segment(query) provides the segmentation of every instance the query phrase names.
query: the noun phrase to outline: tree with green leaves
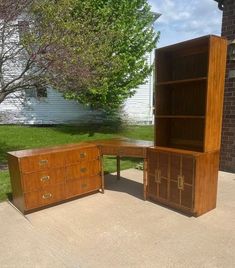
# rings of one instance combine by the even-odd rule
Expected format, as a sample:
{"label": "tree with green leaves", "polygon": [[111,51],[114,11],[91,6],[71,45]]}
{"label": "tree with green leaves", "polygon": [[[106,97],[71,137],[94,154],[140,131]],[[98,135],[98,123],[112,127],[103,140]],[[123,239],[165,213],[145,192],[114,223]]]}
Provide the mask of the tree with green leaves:
{"label": "tree with green leaves", "polygon": [[[31,11],[34,16],[34,25],[31,29],[32,35],[25,40],[26,46],[35,48],[37,46],[46,47],[42,54],[39,64],[43,64],[49,61],[50,63],[46,77],[48,83],[63,93],[66,99],[74,99],[94,109],[101,109],[109,113],[118,110],[127,98],[134,95],[136,87],[144,83],[151,72],[152,68],[148,63],[146,57],[155,47],[160,33],[155,33],[153,26],[155,16],[151,11],[147,0],[122,0],[118,1],[114,0],[50,0],[41,0],[36,2]],[[38,33],[40,33],[40,44],[36,43],[33,47],[34,39],[38,42]]]}

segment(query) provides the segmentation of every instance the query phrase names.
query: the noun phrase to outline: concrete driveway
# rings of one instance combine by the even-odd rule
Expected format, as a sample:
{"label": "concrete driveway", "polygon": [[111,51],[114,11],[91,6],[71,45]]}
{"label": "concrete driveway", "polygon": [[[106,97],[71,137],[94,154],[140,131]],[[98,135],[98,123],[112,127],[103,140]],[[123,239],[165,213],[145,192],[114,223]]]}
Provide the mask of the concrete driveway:
{"label": "concrete driveway", "polygon": [[144,267],[148,268],[155,267],[222,267],[226,268],[235,267],[235,175],[221,172],[219,178],[217,209],[198,218],[188,217],[150,202],[142,200],[142,172],[135,170],[127,170],[121,172],[122,178],[119,182],[111,175],[105,177],[106,190],[104,195],[99,193],[70,202],[24,216],[17,211],[7,202],[0,203],[0,268],[11,267],[23,268],[32,267],[57,267],[80,268],[95,267],[107,268],[124,267]]}

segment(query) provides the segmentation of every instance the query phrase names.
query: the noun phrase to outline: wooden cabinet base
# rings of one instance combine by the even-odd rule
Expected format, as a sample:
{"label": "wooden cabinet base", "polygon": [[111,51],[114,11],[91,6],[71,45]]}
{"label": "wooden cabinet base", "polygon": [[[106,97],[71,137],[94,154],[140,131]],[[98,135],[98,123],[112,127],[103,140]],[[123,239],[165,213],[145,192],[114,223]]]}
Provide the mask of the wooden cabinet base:
{"label": "wooden cabinet base", "polygon": [[207,152],[193,152],[184,150],[159,147],[148,148],[148,168],[147,191],[147,199],[151,199],[157,202],[191,215],[199,216],[215,208],[216,206],[217,188],[219,159],[219,151]]}
{"label": "wooden cabinet base", "polygon": [[167,209],[170,209],[176,212],[179,212],[185,215],[190,216],[198,217],[200,215],[198,215],[192,211],[192,210],[185,207],[180,206],[174,203],[169,202],[163,199],[158,198],[154,195],[148,194],[148,196],[147,200],[155,203]]}

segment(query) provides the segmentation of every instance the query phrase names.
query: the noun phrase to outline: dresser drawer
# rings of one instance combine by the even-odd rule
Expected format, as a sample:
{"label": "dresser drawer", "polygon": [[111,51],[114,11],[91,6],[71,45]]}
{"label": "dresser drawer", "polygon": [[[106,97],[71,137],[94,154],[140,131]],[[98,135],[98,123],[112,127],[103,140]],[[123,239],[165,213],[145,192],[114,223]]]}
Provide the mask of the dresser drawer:
{"label": "dresser drawer", "polygon": [[101,148],[101,154],[106,155],[119,155],[119,147],[103,146],[99,147]]}
{"label": "dresser drawer", "polygon": [[55,185],[46,187],[42,190],[38,191],[35,191],[24,194],[26,209],[32,209],[47,205],[52,204],[56,202],[61,201],[65,199],[65,185],[63,184],[59,184]]}
{"label": "dresser drawer", "polygon": [[101,183],[102,184],[101,176],[92,176],[88,178],[82,178],[74,180],[68,181],[67,182],[65,186],[66,196],[68,198],[74,197],[78,195],[83,194],[97,190],[98,190],[102,187]]}
{"label": "dresser drawer", "polygon": [[49,154],[44,154],[33,156],[28,157],[24,157],[20,159],[20,169],[22,173],[26,173],[42,171],[47,170],[51,168],[55,168],[62,167],[64,166],[65,158],[65,154],[63,153],[53,153]]}
{"label": "dresser drawer", "polygon": [[66,175],[65,173],[66,180],[72,180],[80,178],[92,176],[97,175],[101,172],[100,160],[93,160],[95,161],[84,162],[86,161],[79,162],[75,165],[67,166],[66,169]]}
{"label": "dresser drawer", "polygon": [[136,157],[145,158],[146,156],[146,149],[142,148],[126,147],[117,147],[115,146],[113,147],[110,145],[106,146],[101,146],[101,153],[104,155],[114,155],[130,157]]}
{"label": "dresser drawer", "polygon": [[22,179],[24,192],[29,192],[37,190],[41,190],[45,188],[45,187],[52,186],[56,184],[60,184],[64,182],[65,180],[65,172],[64,168],[59,168],[61,169],[55,169],[44,171],[25,174],[22,175]]}
{"label": "dresser drawer", "polygon": [[123,147],[119,149],[119,154],[120,156],[124,155],[122,156],[132,157],[136,157],[145,158],[146,156],[146,149],[142,148],[127,147]]}
{"label": "dresser drawer", "polygon": [[98,159],[100,154],[99,151],[99,150],[95,145],[94,147],[81,149],[72,150],[66,153],[66,165],[74,164],[74,163],[82,161],[88,161]]}

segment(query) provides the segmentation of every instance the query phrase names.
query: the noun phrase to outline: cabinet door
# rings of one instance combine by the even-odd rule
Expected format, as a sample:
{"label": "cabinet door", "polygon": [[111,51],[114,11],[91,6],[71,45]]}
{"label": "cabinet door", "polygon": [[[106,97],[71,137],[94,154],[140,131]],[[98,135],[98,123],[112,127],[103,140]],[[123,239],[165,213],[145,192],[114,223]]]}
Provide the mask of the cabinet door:
{"label": "cabinet door", "polygon": [[159,186],[158,193],[158,197],[162,199],[168,199],[168,192],[169,174],[169,153],[161,152],[159,152],[158,155],[158,176]]}
{"label": "cabinet door", "polygon": [[181,205],[188,208],[192,208],[193,206],[193,191],[194,177],[195,161],[194,157],[190,156],[182,156],[181,160],[182,162],[182,174],[183,184],[183,188],[181,191]]}
{"label": "cabinet door", "polygon": [[186,155],[176,154],[171,154],[170,163],[170,200],[171,202],[181,206],[187,208],[191,209],[193,206],[193,191],[194,175],[195,161],[194,157]]}
{"label": "cabinet door", "polygon": [[151,151],[148,155],[149,170],[148,173],[148,193],[156,198],[164,199],[167,200],[168,198],[169,173],[169,153],[156,151]]}
{"label": "cabinet door", "polygon": [[152,150],[149,150],[148,153],[148,176],[147,189],[147,193],[152,197],[157,197],[158,188],[159,186],[156,181],[156,177],[155,175],[157,171],[157,152]]}
{"label": "cabinet door", "polygon": [[171,154],[170,161],[170,188],[169,199],[171,202],[179,205],[180,203],[180,191],[178,188],[178,178],[181,173],[181,155],[179,154]]}

